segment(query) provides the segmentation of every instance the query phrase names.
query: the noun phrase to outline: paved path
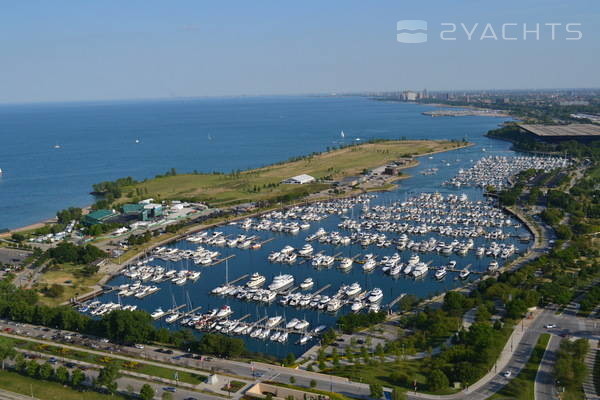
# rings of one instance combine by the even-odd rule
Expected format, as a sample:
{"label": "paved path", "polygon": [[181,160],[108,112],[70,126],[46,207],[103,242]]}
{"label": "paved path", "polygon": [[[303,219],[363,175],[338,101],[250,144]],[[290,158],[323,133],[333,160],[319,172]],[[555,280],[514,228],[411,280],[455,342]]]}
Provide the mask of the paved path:
{"label": "paved path", "polygon": [[554,335],[551,335],[543,357],[541,361],[535,378],[534,389],[535,400],[544,400],[557,399],[558,397],[556,389],[555,390],[553,371],[560,342],[560,338]]}
{"label": "paved path", "polygon": [[37,398],[31,396],[27,396],[12,392],[1,389],[0,390],[0,399],[5,400],[36,400]]}

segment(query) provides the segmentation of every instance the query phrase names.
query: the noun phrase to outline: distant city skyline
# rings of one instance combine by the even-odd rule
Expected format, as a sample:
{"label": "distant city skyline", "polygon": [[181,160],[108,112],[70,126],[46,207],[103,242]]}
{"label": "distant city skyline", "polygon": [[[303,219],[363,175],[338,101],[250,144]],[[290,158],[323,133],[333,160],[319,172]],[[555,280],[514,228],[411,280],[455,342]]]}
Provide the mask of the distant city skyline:
{"label": "distant city skyline", "polygon": [[[467,0],[456,3],[439,0],[424,2],[403,2],[383,0],[374,6],[358,0],[320,2],[284,3],[268,0],[260,3],[232,2],[227,5],[183,0],[173,4],[155,0],[123,2],[112,0],[97,3],[60,0],[54,2],[14,2],[1,14],[3,66],[0,76],[0,103],[91,101],[278,95],[298,95],[415,90],[441,91],[502,90],[562,90],[600,87],[600,76],[594,70],[599,63],[600,3],[590,0],[577,0],[567,3],[557,0],[506,1],[499,4]],[[397,22],[409,20],[426,21],[412,28],[428,35],[425,43],[401,43],[397,35],[406,33]]]}

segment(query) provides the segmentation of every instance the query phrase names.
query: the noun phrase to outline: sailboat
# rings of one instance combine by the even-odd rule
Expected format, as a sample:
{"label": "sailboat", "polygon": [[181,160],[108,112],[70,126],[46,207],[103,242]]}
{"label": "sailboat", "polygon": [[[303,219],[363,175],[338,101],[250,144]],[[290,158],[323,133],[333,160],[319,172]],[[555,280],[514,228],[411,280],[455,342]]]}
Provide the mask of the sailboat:
{"label": "sailboat", "polygon": [[341,138],[345,138],[345,134],[343,130],[342,130],[340,134]]}
{"label": "sailboat", "polygon": [[212,141],[213,138],[212,137],[209,133],[207,137],[209,141]]}

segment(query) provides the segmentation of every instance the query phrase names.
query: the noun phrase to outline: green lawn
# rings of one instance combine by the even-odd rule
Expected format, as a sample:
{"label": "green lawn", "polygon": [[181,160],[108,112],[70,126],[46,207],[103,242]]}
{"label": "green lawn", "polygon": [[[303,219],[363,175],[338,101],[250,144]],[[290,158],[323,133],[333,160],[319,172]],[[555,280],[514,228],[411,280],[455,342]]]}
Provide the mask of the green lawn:
{"label": "green lawn", "polygon": [[489,399],[495,400],[506,399],[531,400],[534,400],[535,396],[534,385],[537,372],[550,338],[550,334],[542,334],[539,339],[528,361],[523,369],[519,374],[511,380],[509,384]]}
{"label": "green lawn", "polygon": [[395,387],[401,390],[406,390],[406,388],[401,386],[391,378],[394,372],[401,371],[415,378],[419,384],[423,385],[427,379],[420,373],[421,365],[421,360],[414,360],[412,361],[402,361],[390,363],[382,363],[377,361],[372,364],[366,364],[347,366],[342,366],[335,368],[326,369],[322,372],[334,375],[348,378],[356,382],[371,384],[379,384],[386,387]]}
{"label": "green lawn", "polygon": [[336,179],[360,174],[364,169],[374,168],[404,157],[438,151],[450,150],[458,147],[459,143],[447,141],[412,140],[408,141],[391,141],[363,144],[303,158],[299,160],[281,163],[233,174],[218,174],[204,173],[167,176],[148,180],[132,186],[123,188],[123,197],[118,200],[124,204],[141,191],[144,196],[162,200],[167,199],[189,199],[207,202],[214,206],[222,206],[246,202],[273,199],[283,195],[289,195],[296,198],[301,197],[307,193],[316,193],[330,186],[325,184],[285,185],[279,183],[284,179],[301,174],[309,174],[318,179],[328,177]]}
{"label": "green lawn", "polygon": [[24,376],[17,373],[5,370],[0,372],[0,388],[13,392],[29,396],[33,395],[36,398],[44,400],[79,400],[84,398],[87,400],[124,400],[127,398],[119,395],[112,396],[91,391],[81,392],[54,382],[44,381]]}

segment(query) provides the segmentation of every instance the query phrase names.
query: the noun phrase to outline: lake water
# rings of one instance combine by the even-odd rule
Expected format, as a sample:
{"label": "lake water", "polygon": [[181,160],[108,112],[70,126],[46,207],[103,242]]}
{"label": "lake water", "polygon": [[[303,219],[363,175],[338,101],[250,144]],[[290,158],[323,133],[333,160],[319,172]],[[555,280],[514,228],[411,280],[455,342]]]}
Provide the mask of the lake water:
{"label": "lake water", "polygon": [[[444,181],[486,154],[512,154],[507,143],[486,138],[482,134],[498,125],[503,119],[482,117],[426,117],[419,113],[432,107],[411,104],[380,102],[358,97],[345,98],[270,97],[150,102],[5,106],[0,108],[0,132],[4,142],[0,150],[0,166],[5,172],[0,181],[0,227],[16,227],[52,216],[55,210],[74,205],[87,205],[93,200],[87,193],[93,183],[130,175],[140,179],[164,172],[172,167],[182,171],[223,171],[260,166],[343,143],[339,133],[343,128],[346,143],[360,138],[467,139],[475,146],[421,158],[419,166],[406,170],[412,177],[401,182],[397,190],[378,194],[371,204],[387,204],[421,192],[466,193],[472,201],[482,199],[481,189],[457,189],[441,186]],[[464,284],[451,273],[442,281],[436,281],[431,271],[425,279],[392,278],[378,269],[366,275],[358,263],[346,274],[336,268],[316,269],[309,263],[290,265],[268,263],[268,254],[285,246],[302,247],[306,237],[321,227],[328,231],[338,230],[339,216],[330,216],[296,235],[266,232],[250,232],[264,239],[275,238],[259,250],[244,250],[226,247],[218,249],[224,256],[235,254],[228,264],[229,280],[257,271],[267,277],[267,285],[278,273],[292,273],[298,283],[310,276],[315,280],[314,291],[329,283],[331,287],[322,294],[333,295],[341,285],[357,282],[365,289],[381,288],[384,292],[383,305],[404,292],[425,298]],[[160,291],[141,300],[131,297],[122,299],[123,304],[133,304],[149,312],[159,307],[170,308],[173,302],[184,304],[188,298],[194,306],[202,306],[204,311],[227,304],[234,310],[233,319],[251,313],[248,323],[264,316],[279,315],[308,320],[313,328],[321,324],[333,326],[339,316],[350,311],[347,305],[334,314],[281,306],[277,301],[269,305],[241,301],[234,298],[213,296],[209,291],[225,282],[225,263],[210,267],[194,267],[190,261],[171,262],[156,260],[151,264],[177,269],[186,268],[202,270],[199,281],[180,286],[167,282],[159,284]],[[290,352],[300,354],[316,342],[302,346],[295,344],[298,336],[292,336],[286,344],[246,338],[249,349],[282,356]],[[464,257],[445,257],[435,253],[420,253],[422,259],[440,267],[453,258],[460,268],[471,263],[474,271],[484,271],[490,261],[489,257],[477,258],[471,253]],[[372,252],[381,257],[396,252],[394,247],[382,249],[372,246],[366,249],[356,245],[337,247],[313,242],[316,251],[322,250],[331,255],[340,252],[347,256]],[[225,226],[218,229],[226,234],[248,233],[235,226]],[[111,293],[98,298],[101,302],[117,301],[116,293]],[[181,240],[171,246],[193,249],[197,246]],[[433,236],[449,242],[451,238],[427,234],[410,238],[422,240]],[[439,168],[437,175],[421,175],[420,171],[434,167]],[[120,275],[109,282],[112,286],[130,281]],[[474,245],[489,245],[485,239],[477,238]],[[511,239],[506,243],[512,242],[522,251],[527,247]],[[404,251],[400,255],[405,262],[412,252]],[[158,326],[178,327],[158,320]],[[355,207],[354,218],[359,216],[361,207]],[[518,235],[522,230],[508,230]]]}
{"label": "lake water", "polygon": [[[496,118],[473,117],[455,118],[447,117],[435,118],[420,115],[431,106],[373,101],[365,98],[307,97],[261,97],[130,102],[16,105],[0,105],[0,167],[4,172],[0,177],[0,228],[15,228],[54,216],[56,211],[71,206],[84,206],[94,202],[89,193],[94,183],[126,176],[142,179],[163,173],[173,167],[180,171],[228,171],[258,166],[324,149],[340,143],[340,131],[344,130],[347,142],[360,138],[406,138],[423,139],[467,138],[482,144],[489,142],[480,136],[503,120]],[[495,142],[494,147],[506,149],[506,144]]]}

